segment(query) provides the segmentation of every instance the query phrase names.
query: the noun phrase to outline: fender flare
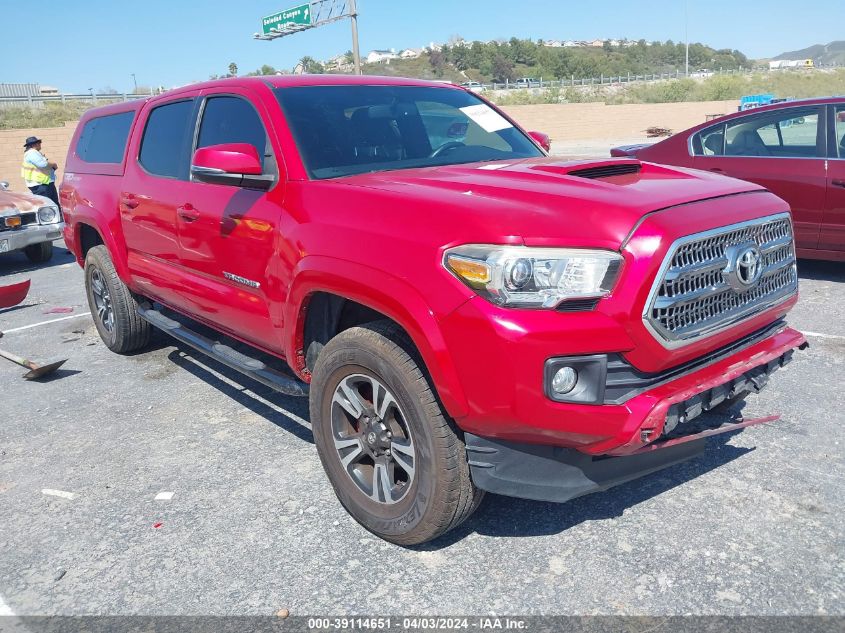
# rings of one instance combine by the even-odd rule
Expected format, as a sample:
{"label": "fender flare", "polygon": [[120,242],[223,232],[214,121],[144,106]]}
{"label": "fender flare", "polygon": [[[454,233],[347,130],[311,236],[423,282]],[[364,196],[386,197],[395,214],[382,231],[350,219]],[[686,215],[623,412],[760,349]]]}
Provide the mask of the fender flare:
{"label": "fender flare", "polygon": [[435,315],[421,294],[406,281],[380,270],[349,261],[323,256],[307,256],[299,262],[294,271],[285,311],[285,354],[295,372],[303,379],[310,380],[310,376],[305,368],[303,344],[304,325],[310,296],[317,292],[327,292],[357,302],[382,314],[398,323],[409,335],[420,354],[438,395],[452,419],[468,415],[468,404],[456,369]]}
{"label": "fender flare", "polygon": [[67,245],[76,256],[78,264],[84,267],[84,258],[82,252],[80,226],[84,225],[96,231],[100,236],[109,253],[118,275],[123,282],[130,286],[131,278],[127,263],[127,251],[122,232],[119,215],[115,214],[112,218],[106,220],[106,215],[92,208],[89,213],[80,214],[75,212],[72,221],[72,234],[73,245]]}

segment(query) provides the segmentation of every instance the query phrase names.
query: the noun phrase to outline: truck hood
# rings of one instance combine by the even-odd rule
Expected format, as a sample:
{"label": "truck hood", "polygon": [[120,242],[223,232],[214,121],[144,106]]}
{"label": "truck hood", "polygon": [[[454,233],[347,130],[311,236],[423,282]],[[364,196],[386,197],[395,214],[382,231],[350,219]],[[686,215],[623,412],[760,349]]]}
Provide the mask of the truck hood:
{"label": "truck hood", "polygon": [[[758,185],[700,171],[625,160],[567,161],[556,157],[508,162],[475,163],[415,169],[376,172],[339,179],[335,183],[390,192],[402,200],[400,212],[449,213],[456,233],[452,239],[461,239],[467,228],[479,239],[497,240],[505,236],[519,236],[529,245],[550,245],[560,243],[618,248],[638,221],[646,214],[700,200],[764,190]],[[695,211],[678,208],[678,213]]]}
{"label": "truck hood", "polygon": [[18,214],[37,210],[39,208],[46,205],[54,205],[54,203],[47,198],[29,193],[19,193],[6,190],[0,190],[0,217]]}

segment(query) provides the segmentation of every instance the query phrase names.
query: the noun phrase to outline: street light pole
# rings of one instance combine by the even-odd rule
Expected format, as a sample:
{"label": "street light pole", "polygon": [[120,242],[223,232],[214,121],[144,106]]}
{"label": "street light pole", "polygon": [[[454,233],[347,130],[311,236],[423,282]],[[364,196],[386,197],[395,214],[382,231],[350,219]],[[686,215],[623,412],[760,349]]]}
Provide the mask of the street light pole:
{"label": "street light pole", "polygon": [[689,78],[689,44],[688,21],[688,0],[685,0],[685,39],[686,43],[685,50],[685,76]]}
{"label": "street light pole", "polygon": [[355,70],[355,74],[360,75],[362,74],[358,38],[357,13],[356,0],[350,0],[350,18],[351,20],[353,55]]}
{"label": "street light pole", "polygon": [[137,94],[137,84],[136,77],[135,73],[131,73],[131,75],[133,82],[133,86],[134,86],[133,90],[133,94]]}

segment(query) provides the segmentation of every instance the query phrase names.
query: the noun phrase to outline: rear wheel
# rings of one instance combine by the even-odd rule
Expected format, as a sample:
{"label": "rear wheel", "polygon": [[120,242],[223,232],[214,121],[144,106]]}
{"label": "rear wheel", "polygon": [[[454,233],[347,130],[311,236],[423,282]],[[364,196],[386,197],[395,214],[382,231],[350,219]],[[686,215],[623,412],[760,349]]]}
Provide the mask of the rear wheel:
{"label": "rear wheel", "polygon": [[310,393],[310,412],[315,441],[321,461],[340,501],[351,515],[367,529],[384,539],[402,545],[413,545],[431,540],[462,523],[477,507],[483,495],[471,482],[463,441],[439,403],[423,371],[415,349],[403,330],[390,321],[379,321],[344,331],[329,342],[321,352],[314,369]]}
{"label": "rear wheel", "polygon": [[29,260],[34,263],[44,263],[50,260],[53,255],[53,243],[48,241],[49,242],[43,242],[25,247],[24,253]]}
{"label": "rear wheel", "polygon": [[128,353],[145,347],[149,342],[151,335],[151,326],[139,316],[137,300],[118,276],[106,247],[99,245],[91,248],[86,255],[85,264],[85,278],[86,292],[91,313],[102,340],[110,350],[119,353]]}

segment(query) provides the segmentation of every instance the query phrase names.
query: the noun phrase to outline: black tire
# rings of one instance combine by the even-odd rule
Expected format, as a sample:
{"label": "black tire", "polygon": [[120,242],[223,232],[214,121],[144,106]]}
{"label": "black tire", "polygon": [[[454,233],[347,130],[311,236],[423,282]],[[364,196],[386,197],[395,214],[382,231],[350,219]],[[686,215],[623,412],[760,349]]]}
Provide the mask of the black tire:
{"label": "black tire", "polygon": [[29,260],[34,263],[44,263],[50,260],[53,255],[53,243],[50,241],[47,242],[43,242],[25,247],[24,253]]}
{"label": "black tire", "polygon": [[[407,334],[392,321],[377,321],[347,330],[336,336],[322,349],[313,372],[310,393],[310,414],[316,447],[324,468],[340,502],[362,526],[387,541],[406,546],[427,542],[458,526],[472,514],[484,496],[472,483],[462,437],[444,410],[422,369],[423,364]],[[358,403],[372,408],[373,419],[379,419],[377,408],[392,396],[395,407],[389,415],[382,410],[383,419],[377,424],[388,425],[387,456],[364,452],[379,450],[366,442],[372,420],[364,414],[354,423],[352,413],[334,399],[356,379],[365,391],[370,380],[373,396],[368,403],[365,395]],[[349,467],[336,444],[351,441],[343,438],[358,439],[360,443],[350,450],[362,456]],[[381,459],[392,461],[392,468],[384,469],[387,486],[376,491],[379,474],[376,464]],[[371,461],[371,496],[365,492],[367,460]],[[396,450],[397,444],[409,444],[413,457],[409,460],[404,449]],[[337,424],[349,423],[349,435],[338,433]],[[413,464],[412,475],[402,468],[408,464]],[[381,385],[386,396],[379,399]]]}
{"label": "black tire", "polygon": [[139,316],[137,299],[119,278],[106,247],[102,245],[91,247],[85,258],[85,283],[89,306],[94,321],[102,340],[111,351],[122,354],[129,353],[143,348],[149,343],[151,335],[151,326]]}

